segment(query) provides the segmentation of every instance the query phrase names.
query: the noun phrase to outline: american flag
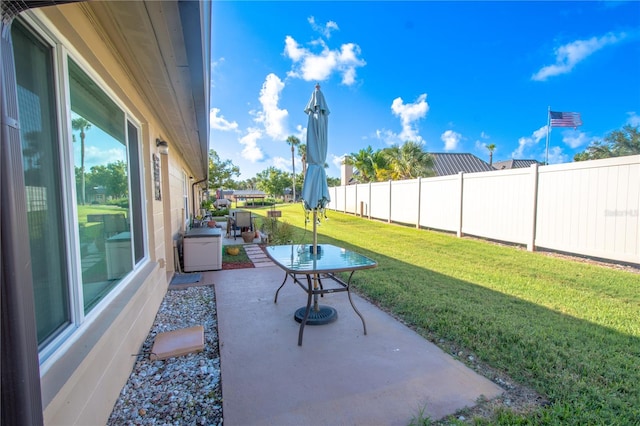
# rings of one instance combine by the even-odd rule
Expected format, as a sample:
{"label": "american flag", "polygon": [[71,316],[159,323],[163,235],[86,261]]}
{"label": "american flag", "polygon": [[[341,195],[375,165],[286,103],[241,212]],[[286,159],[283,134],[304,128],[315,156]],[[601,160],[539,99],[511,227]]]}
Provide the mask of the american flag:
{"label": "american flag", "polygon": [[583,124],[581,118],[580,113],[574,112],[558,112],[550,111],[550,127],[573,127],[575,128]]}

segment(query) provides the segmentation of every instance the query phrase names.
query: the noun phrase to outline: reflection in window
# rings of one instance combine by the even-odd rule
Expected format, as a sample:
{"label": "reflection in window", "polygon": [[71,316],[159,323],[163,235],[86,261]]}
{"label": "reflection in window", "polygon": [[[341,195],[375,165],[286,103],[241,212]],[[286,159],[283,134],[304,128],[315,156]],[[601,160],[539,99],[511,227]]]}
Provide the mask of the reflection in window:
{"label": "reflection in window", "polygon": [[131,231],[127,146],[124,113],[88,76],[75,62],[70,59],[69,66],[72,130],[78,222],[81,255],[82,285],[85,313],[94,307],[133,267]]}
{"label": "reflection in window", "polygon": [[17,21],[12,25],[12,37],[15,51],[21,54],[15,54],[18,101],[27,207],[26,205],[33,281],[38,344],[41,346],[54,337],[70,320],[70,306],[67,263],[65,253],[66,242],[62,212],[62,193],[58,135],[55,106],[55,89],[53,81],[53,55],[49,48]]}

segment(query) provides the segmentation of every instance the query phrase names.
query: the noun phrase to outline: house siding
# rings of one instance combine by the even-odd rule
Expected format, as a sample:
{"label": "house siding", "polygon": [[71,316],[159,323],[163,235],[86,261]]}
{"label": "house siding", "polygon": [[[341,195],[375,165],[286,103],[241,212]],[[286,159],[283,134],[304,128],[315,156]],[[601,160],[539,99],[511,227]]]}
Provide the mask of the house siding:
{"label": "house siding", "polygon": [[[21,17],[27,25],[49,34],[67,50],[74,59],[78,59],[91,70],[101,88],[113,96],[140,127],[140,154],[142,159],[144,188],[146,251],[149,259],[136,268],[75,330],[68,330],[58,348],[40,363],[44,425],[72,425],[105,424],[121,389],[127,380],[167,289],[169,278],[174,270],[173,243],[185,229],[186,217],[184,194],[188,197],[189,206],[193,206],[190,176],[202,174],[202,170],[192,171],[179,150],[174,148],[177,144],[167,136],[173,133],[154,113],[155,106],[149,104],[101,27],[93,21],[84,4],[80,3],[28,11]],[[161,200],[156,200],[154,191],[153,154],[160,157],[162,187]],[[155,139],[165,139],[170,147],[169,155],[158,154]]]}

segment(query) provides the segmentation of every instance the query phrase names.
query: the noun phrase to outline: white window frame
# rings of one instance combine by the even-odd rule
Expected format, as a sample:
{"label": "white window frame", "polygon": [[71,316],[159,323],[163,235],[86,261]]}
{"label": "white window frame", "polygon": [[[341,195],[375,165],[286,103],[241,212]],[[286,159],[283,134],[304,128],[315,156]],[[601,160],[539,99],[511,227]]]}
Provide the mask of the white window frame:
{"label": "white window frame", "polygon": [[[100,316],[114,299],[129,287],[141,271],[150,261],[150,253],[148,233],[149,224],[147,214],[148,207],[147,186],[142,126],[141,121],[137,119],[119,98],[65,37],[61,35],[44,15],[38,10],[23,12],[19,19],[51,48],[52,52],[55,92],[59,143],[60,165],[62,173],[61,180],[63,198],[61,202],[65,236],[70,243],[65,254],[69,278],[67,285],[70,300],[69,325],[39,351],[41,376],[45,375],[48,371],[82,336],[85,331],[96,321],[100,321]],[[123,124],[126,136],[126,147],[129,194],[131,194],[131,166],[127,126],[129,122],[137,129],[138,135],[137,147],[139,152],[138,170],[141,187],[141,209],[142,229],[135,232],[141,232],[144,243],[144,257],[136,264],[132,238],[132,258],[133,270],[129,273],[85,315],[83,302],[80,246],[78,230],[77,197],[75,185],[71,122],[71,109],[69,92],[68,59],[73,60],[110,99],[122,110],[124,117]]]}

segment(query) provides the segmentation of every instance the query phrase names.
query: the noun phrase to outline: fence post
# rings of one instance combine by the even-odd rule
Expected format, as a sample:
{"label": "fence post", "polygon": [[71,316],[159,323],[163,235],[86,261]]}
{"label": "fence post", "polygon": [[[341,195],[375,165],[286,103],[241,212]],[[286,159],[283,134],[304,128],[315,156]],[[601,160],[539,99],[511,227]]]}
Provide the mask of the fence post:
{"label": "fence post", "polygon": [[368,183],[369,187],[368,206],[368,219],[371,220],[371,208],[372,208],[371,204],[372,200],[371,195],[371,182]]}
{"label": "fence post", "polygon": [[420,229],[420,224],[421,204],[421,177],[419,177],[418,180],[418,192],[417,201],[418,199],[417,216],[416,229]]}
{"label": "fence post", "polygon": [[354,203],[354,215],[357,216],[358,214],[358,190],[359,184],[356,184],[355,188]]}
{"label": "fence post", "polygon": [[336,211],[337,211],[337,191],[338,187],[333,187],[333,193],[332,202],[334,203],[334,207],[333,210]]}
{"label": "fence post", "polygon": [[392,180],[389,180],[389,203],[388,218],[387,222],[390,223],[391,223],[392,202]]}
{"label": "fence post", "polygon": [[463,236],[462,230],[463,224],[463,198],[464,176],[464,172],[459,172],[459,213],[458,228],[456,234],[459,238]]}
{"label": "fence post", "polygon": [[531,165],[532,180],[533,178],[532,188],[533,192],[531,196],[532,196],[531,228],[530,231],[530,239],[527,245],[527,251],[535,251],[536,247],[535,246],[536,233],[537,221],[537,209],[538,187],[538,175],[539,177],[538,162]]}
{"label": "fence post", "polygon": [[345,185],[344,190],[344,196],[343,213],[345,213],[346,215],[347,209],[347,187],[349,186]]}

